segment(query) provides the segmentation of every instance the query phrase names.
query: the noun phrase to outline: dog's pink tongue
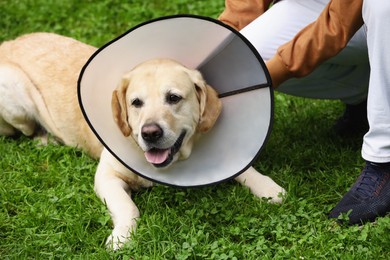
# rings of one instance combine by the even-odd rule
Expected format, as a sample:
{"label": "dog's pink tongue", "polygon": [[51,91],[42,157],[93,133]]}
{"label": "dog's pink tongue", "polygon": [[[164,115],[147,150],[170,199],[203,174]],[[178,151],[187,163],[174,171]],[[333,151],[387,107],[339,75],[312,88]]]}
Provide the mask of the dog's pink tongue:
{"label": "dog's pink tongue", "polygon": [[162,150],[158,149],[153,149],[146,152],[145,151],[145,156],[148,162],[154,164],[160,164],[167,160],[167,159],[169,155],[169,149]]}

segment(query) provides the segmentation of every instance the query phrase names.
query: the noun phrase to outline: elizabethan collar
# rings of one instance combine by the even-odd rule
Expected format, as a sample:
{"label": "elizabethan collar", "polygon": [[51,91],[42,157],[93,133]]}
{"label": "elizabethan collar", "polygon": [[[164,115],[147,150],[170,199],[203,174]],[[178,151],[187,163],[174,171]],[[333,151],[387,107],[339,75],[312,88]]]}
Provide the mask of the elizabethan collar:
{"label": "elizabethan collar", "polygon": [[[78,90],[80,106],[88,123],[105,147],[123,164],[133,172],[147,179],[160,183],[175,186],[188,187],[201,186],[217,183],[234,177],[246,170],[253,162],[264,145],[271,129],[273,114],[273,95],[269,75],[262,59],[250,43],[238,32],[216,20],[198,16],[180,15],[160,18],[139,25],[100,48],[88,61],[81,72],[78,84]],[[124,74],[140,63],[155,58],[167,58],[175,60],[189,68],[199,70],[207,82],[218,92],[222,102],[222,112],[214,127],[197,141],[189,158],[175,163],[165,170],[158,169],[148,163],[139,147],[129,138],[124,137],[113,119],[111,108],[112,93]]]}

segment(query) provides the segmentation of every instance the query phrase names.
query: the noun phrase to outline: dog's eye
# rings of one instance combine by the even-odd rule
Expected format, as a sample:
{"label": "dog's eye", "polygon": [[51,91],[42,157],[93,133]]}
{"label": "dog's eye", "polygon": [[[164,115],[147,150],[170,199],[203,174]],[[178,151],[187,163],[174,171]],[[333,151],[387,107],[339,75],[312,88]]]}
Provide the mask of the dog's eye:
{"label": "dog's eye", "polygon": [[166,100],[168,104],[176,104],[183,99],[182,98],[182,97],[178,95],[169,93],[168,95],[167,93]]}
{"label": "dog's eye", "polygon": [[143,101],[138,98],[136,98],[132,100],[131,105],[137,108],[139,108],[143,105]]}

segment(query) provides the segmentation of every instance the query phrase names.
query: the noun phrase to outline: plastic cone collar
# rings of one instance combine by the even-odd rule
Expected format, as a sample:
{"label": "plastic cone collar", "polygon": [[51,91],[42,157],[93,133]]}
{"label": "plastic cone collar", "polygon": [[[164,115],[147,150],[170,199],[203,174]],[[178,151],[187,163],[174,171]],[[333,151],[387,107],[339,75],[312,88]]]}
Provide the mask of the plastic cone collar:
{"label": "plastic cone collar", "polygon": [[[202,186],[217,183],[235,177],[249,167],[258,156],[266,141],[271,129],[273,117],[273,94],[269,76],[263,61],[252,45],[238,32],[216,20],[204,17],[188,15],[179,15],[160,18],[138,25],[96,51],[83,68],[78,83],[78,90],[80,106],[88,123],[103,145],[124,165],[135,173],[150,180],[167,185],[186,187]],[[158,169],[148,163],[139,147],[129,138],[124,137],[112,118],[111,103],[112,93],[124,74],[140,63],[155,58],[167,58],[175,60],[187,67],[199,70],[209,85],[213,86],[219,94],[223,107],[222,112],[215,126],[196,143],[189,158],[175,163],[165,170]]]}

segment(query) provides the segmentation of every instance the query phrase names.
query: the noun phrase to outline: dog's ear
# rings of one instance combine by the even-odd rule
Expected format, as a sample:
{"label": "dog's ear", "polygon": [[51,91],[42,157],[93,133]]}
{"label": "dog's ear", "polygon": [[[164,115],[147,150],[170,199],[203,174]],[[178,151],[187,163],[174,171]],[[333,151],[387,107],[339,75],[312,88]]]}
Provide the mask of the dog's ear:
{"label": "dog's ear", "polygon": [[222,103],[218,96],[218,94],[213,88],[206,84],[203,86],[196,85],[200,102],[200,113],[201,117],[198,126],[198,132],[206,132],[213,127],[219,116],[221,112],[222,108]]}
{"label": "dog's ear", "polygon": [[128,122],[127,104],[126,99],[126,92],[130,81],[128,77],[124,77],[126,78],[123,78],[120,84],[113,92],[112,97],[112,101],[111,103],[114,120],[123,134],[123,135],[127,137],[131,134],[132,130]]}
{"label": "dog's ear", "polygon": [[189,70],[189,74],[191,78],[195,85],[200,106],[200,117],[197,129],[200,132],[206,132],[213,127],[221,112],[222,107],[222,103],[218,96],[218,94],[211,86],[207,85],[200,72],[196,70]]}

